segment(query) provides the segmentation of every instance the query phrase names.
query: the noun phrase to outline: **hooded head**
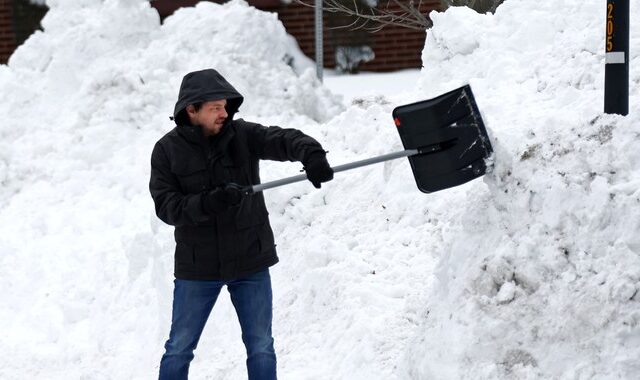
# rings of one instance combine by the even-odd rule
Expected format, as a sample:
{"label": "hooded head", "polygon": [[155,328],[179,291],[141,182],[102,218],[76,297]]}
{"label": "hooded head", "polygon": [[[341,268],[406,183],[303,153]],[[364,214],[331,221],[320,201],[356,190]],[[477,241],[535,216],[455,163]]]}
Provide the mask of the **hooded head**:
{"label": "hooded head", "polygon": [[185,75],[182,81],[177,102],[174,109],[174,119],[177,125],[185,125],[190,123],[185,109],[189,105],[223,99],[227,100],[226,109],[228,116],[227,120],[232,120],[234,115],[238,110],[244,99],[242,95],[221,75],[215,69],[207,69],[199,71],[191,72]]}

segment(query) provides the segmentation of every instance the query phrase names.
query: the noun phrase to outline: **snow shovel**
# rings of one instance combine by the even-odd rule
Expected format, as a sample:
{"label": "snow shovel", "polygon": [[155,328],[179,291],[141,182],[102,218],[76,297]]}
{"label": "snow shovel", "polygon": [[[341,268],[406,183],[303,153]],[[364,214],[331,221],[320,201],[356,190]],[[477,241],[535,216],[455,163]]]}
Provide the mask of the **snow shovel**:
{"label": "snow shovel", "polygon": [[[397,107],[393,110],[392,115],[405,150],[374,157],[333,167],[334,173],[404,157],[408,157],[418,189],[425,193],[429,193],[457,186],[484,175],[487,170],[487,161],[493,150],[470,86],[466,85],[435,98]],[[247,194],[306,180],[306,174],[298,175],[243,188]]]}

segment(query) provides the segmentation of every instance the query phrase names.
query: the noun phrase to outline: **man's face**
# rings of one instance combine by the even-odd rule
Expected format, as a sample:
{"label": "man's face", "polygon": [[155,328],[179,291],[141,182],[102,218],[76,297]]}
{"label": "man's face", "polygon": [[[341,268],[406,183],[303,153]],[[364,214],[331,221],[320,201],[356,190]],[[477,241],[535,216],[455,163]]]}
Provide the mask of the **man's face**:
{"label": "man's face", "polygon": [[200,125],[203,129],[205,136],[217,135],[221,130],[224,122],[228,116],[225,107],[227,102],[224,98],[223,100],[208,101],[202,104],[201,108],[196,111],[192,105],[187,106],[186,110],[192,124],[196,125]]}

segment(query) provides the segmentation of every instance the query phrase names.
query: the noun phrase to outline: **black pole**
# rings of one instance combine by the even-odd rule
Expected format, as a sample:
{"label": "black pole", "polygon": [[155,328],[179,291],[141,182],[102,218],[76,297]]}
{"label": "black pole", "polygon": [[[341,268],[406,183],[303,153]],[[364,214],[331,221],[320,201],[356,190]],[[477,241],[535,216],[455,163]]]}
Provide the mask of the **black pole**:
{"label": "black pole", "polygon": [[630,33],[629,28],[630,0],[607,0],[606,46],[605,71],[605,94],[604,111],[608,114],[628,115],[629,91],[629,39]]}

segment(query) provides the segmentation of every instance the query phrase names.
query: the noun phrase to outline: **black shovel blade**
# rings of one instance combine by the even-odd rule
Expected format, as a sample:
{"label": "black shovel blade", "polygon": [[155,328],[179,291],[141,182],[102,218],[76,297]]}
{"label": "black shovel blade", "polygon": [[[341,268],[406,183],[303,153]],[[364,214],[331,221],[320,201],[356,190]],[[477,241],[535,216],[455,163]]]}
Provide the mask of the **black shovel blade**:
{"label": "black shovel blade", "polygon": [[484,175],[487,169],[486,160],[491,154],[493,150],[470,86],[467,85],[432,99],[396,107],[392,114],[405,149],[416,149],[421,153],[408,157],[419,191],[429,193],[457,186]]}

